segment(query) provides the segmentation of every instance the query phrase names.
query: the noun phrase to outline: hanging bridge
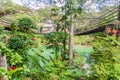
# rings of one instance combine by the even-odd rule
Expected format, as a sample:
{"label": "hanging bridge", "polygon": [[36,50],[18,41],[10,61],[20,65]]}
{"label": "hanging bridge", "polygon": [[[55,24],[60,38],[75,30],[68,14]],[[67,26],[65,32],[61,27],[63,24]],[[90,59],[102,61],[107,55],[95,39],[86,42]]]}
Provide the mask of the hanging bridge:
{"label": "hanging bridge", "polygon": [[[75,35],[84,35],[91,34],[99,32],[103,32],[105,29],[105,27],[111,25],[115,27],[116,25],[116,21],[119,20],[120,22],[120,11],[119,0],[107,0],[110,2],[108,3],[107,4],[107,8],[105,5],[105,1],[103,0],[96,0],[91,3],[84,6],[85,9],[83,9],[87,12],[84,16],[84,12],[79,19],[81,22],[82,23],[78,25],[80,25],[74,32]],[[6,20],[2,20],[1,17],[5,15],[14,14],[18,12],[14,11],[11,10],[5,13],[1,13],[0,16],[0,25],[1,23],[4,27],[5,25],[5,29],[10,30],[10,26],[9,28],[10,22]],[[50,33],[51,32],[55,31],[55,27],[54,24],[45,24],[47,23],[43,24],[44,25],[43,28],[42,34]],[[91,7],[94,3],[95,5],[95,3],[99,5],[99,6],[96,7],[99,8],[99,11],[96,11],[96,9],[92,11],[90,5]],[[35,31],[39,34],[40,32],[40,30]],[[120,31],[119,27],[118,28]],[[69,30],[68,31],[69,33]]]}

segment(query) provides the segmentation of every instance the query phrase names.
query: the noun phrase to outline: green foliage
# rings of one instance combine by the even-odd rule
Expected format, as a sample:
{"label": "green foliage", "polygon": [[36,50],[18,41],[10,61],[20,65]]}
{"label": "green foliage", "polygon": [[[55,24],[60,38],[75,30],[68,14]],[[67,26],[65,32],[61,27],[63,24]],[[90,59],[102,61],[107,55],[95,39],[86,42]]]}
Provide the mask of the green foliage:
{"label": "green foliage", "polygon": [[11,53],[11,55],[6,55],[10,57],[7,57],[11,59],[9,61],[11,65],[21,65],[19,64],[24,62],[22,62],[23,58],[17,53]]}
{"label": "green foliage", "polygon": [[[36,80],[40,80],[38,79],[45,80],[43,79],[48,80],[53,80],[54,79],[59,80],[63,79],[62,80],[70,79],[70,77],[69,77],[71,74],[70,69],[69,71],[67,66],[65,66],[65,63],[60,60],[54,61],[56,59],[51,59],[53,60],[49,59],[51,60],[46,64],[44,66],[42,69],[39,69],[40,71],[35,70],[38,72],[37,74],[31,77],[34,79],[34,77],[37,77]],[[37,75],[38,73],[39,75],[38,77]]]}
{"label": "green foliage", "polygon": [[43,46],[39,48],[34,48],[29,50],[28,53],[28,59],[29,57],[28,61],[29,59],[28,65],[31,71],[30,72],[28,75],[28,77],[35,80],[40,80],[38,79],[45,80],[54,80],[52,79],[61,80],[78,80],[84,78],[84,76],[86,76],[83,70],[82,69],[84,57],[82,57],[76,56],[74,60],[74,67],[70,68],[68,65],[68,62],[64,60],[65,61],[62,61],[61,56],[57,53],[58,54],[58,58],[56,60],[56,55],[52,53],[54,53],[54,48],[52,48],[50,49],[45,46],[44,48]]}
{"label": "green foliage", "polygon": [[8,45],[10,49],[18,50],[19,49],[28,49],[32,43],[30,36],[23,33],[19,33],[15,35],[14,35],[10,38],[8,40]]}
{"label": "green foliage", "polygon": [[7,71],[6,70],[4,67],[0,67],[0,76],[3,75],[5,75]]}
{"label": "green foliage", "polygon": [[[63,32],[51,32],[53,33],[49,33],[45,35],[45,40],[46,38],[47,42],[51,44],[52,43],[53,44],[57,44],[57,45],[64,42],[65,37],[65,33]],[[67,33],[66,36],[68,36]]]}
{"label": "green foliage", "polygon": [[18,18],[19,19],[27,17],[30,18],[36,23],[37,23],[41,20],[39,20],[40,18],[39,13],[37,11],[29,9],[24,6],[19,5],[12,2],[13,1],[5,0],[7,1],[2,0],[1,2],[0,0],[0,7],[1,5],[0,9],[0,13],[4,13],[12,11],[14,12],[18,12],[15,14],[2,16],[4,17],[0,18],[4,21],[9,23],[14,22],[18,22]]}
{"label": "green foliage", "polygon": [[67,61],[63,61],[65,62],[61,61],[60,57],[58,60],[58,58],[56,59],[54,54],[52,54],[53,52],[53,50],[47,49],[45,47],[41,47],[39,48],[34,48],[28,51],[28,59],[29,57],[28,67],[29,67],[31,71],[28,75],[28,77],[30,77],[32,79],[37,80],[41,79],[42,80],[54,80],[52,79],[61,80],[61,79],[64,80],[69,79],[71,80],[72,78],[70,77],[71,73],[71,72],[67,64]]}
{"label": "green foliage", "polygon": [[16,36],[14,37],[15,36],[11,37],[8,41],[9,46],[11,49],[15,49],[24,48],[24,43],[23,45],[24,40],[23,42],[19,37]]}
{"label": "green foliage", "polygon": [[27,52],[28,56],[27,55],[28,60],[27,64],[29,69],[30,69],[30,72],[28,73],[28,77],[31,77],[29,78],[36,80],[40,80],[38,79],[44,80],[45,77],[43,76],[44,72],[43,74],[44,70],[44,66],[48,63],[49,57],[51,52],[49,51],[48,53],[48,50],[47,50],[42,47],[43,48],[33,48],[31,49]]}
{"label": "green foliage", "polygon": [[75,56],[73,60],[75,66],[80,67],[78,68],[82,68],[84,59],[86,58],[83,56],[80,57],[79,55],[75,54]]}
{"label": "green foliage", "polygon": [[23,80],[22,77],[23,76],[25,76],[23,74],[30,71],[29,70],[24,64],[23,66],[19,67],[18,66],[15,70],[7,71],[4,67],[0,67],[0,75],[1,75],[8,79],[8,78],[12,80]]}
{"label": "green foliage", "polygon": [[24,32],[28,33],[26,32],[31,32],[32,29],[36,29],[36,24],[34,23],[33,22],[30,18],[23,18],[19,20],[18,25],[20,31]]}
{"label": "green foliage", "polygon": [[2,37],[6,37],[4,36],[10,33],[10,32],[6,30],[4,30],[4,26],[0,25],[0,39],[1,41]]}
{"label": "green foliage", "polygon": [[74,42],[75,46],[76,44],[87,45],[88,44],[89,45],[93,38],[88,35],[84,35],[86,36],[74,36]]}
{"label": "green foliage", "polygon": [[[56,56],[57,59],[58,57],[58,53],[60,52],[62,55],[63,51],[64,42],[66,42],[68,36],[69,35],[63,32],[51,32],[53,33],[49,33],[45,35],[46,42],[49,44],[49,48],[53,48],[54,49],[54,53]],[[65,39],[65,37],[66,37],[66,38]],[[66,46],[66,45],[65,44],[65,46]]]}
{"label": "green foliage", "polygon": [[0,31],[4,29],[4,28],[1,24],[0,27]]}
{"label": "green foliage", "polygon": [[59,10],[59,8],[57,7],[53,8],[51,10],[51,13],[52,11],[51,16],[58,16]]}
{"label": "green foliage", "polygon": [[[47,7],[44,9],[40,9],[38,10],[40,18],[41,16],[42,18],[42,20],[47,19],[51,19],[51,7]],[[45,21],[40,21],[43,22]]]}
{"label": "green foliage", "polygon": [[17,53],[15,53],[10,50],[10,49],[5,46],[5,43],[4,45],[1,41],[0,44],[0,53],[5,54],[3,55],[7,57],[7,63],[9,64],[8,67],[8,69],[10,65],[15,65],[17,68],[14,70],[7,70],[3,67],[0,67],[0,75],[5,76],[3,77],[8,78],[12,80],[15,78],[19,78],[20,79],[22,75],[23,77],[23,73],[25,73],[29,71],[29,69],[24,65],[22,65],[23,61],[22,62],[23,58]]}
{"label": "green foliage", "polygon": [[74,58],[73,63],[74,63],[72,68],[69,67],[68,64],[67,60],[62,61],[64,60],[62,60],[60,55],[57,52],[58,56],[57,60],[55,54],[53,54],[54,52],[54,48],[52,48],[50,49],[45,46],[43,46],[39,48],[34,48],[29,50],[28,53],[28,66],[30,69],[31,70],[29,74],[28,75],[29,78],[37,80],[41,79],[42,80],[49,80],[47,79],[52,80],[54,79],[59,80],[79,80],[83,79],[86,80],[86,76],[87,76],[86,72],[88,71],[84,70],[83,69],[83,65],[86,63],[83,63],[85,58],[82,54],[80,57],[77,53],[74,55]]}
{"label": "green foliage", "polygon": [[16,53],[16,52],[23,57],[23,60],[25,60],[24,63],[28,61],[25,59],[27,59],[26,55],[27,57],[27,50],[29,50],[32,46],[33,48],[33,44],[35,44],[35,41],[32,40],[33,36],[32,35],[28,35],[23,33],[16,33],[16,34],[12,36],[8,39],[8,44],[7,42],[8,47]]}
{"label": "green foliage", "polygon": [[70,77],[72,74],[68,66],[67,67],[67,63],[65,60],[64,62],[58,59],[59,60],[51,59],[50,61],[45,67],[46,72],[45,73],[50,75],[45,75],[46,78],[52,80],[56,79],[57,80],[69,80],[67,79],[72,80],[72,77]]}
{"label": "green foliage", "polygon": [[[28,57],[27,58],[28,58],[28,60],[30,60],[32,64],[30,64],[31,66],[37,66],[35,68],[43,68],[43,66],[48,62],[49,58],[51,52],[49,51],[49,53],[45,53],[48,52],[48,50],[46,50],[46,52],[45,52],[45,50],[43,50],[44,48],[33,48],[29,50],[28,51],[27,53],[28,54]],[[30,68],[32,68],[30,67]]]}
{"label": "green foliage", "polygon": [[25,65],[18,67],[14,70],[9,71],[7,72],[5,77],[6,77],[12,80],[22,80],[22,77],[26,75],[23,75],[27,73],[30,71]]}
{"label": "green foliage", "polygon": [[11,24],[11,28],[14,33],[17,29],[17,26],[15,22],[12,22]]}
{"label": "green foliage", "polygon": [[11,51],[7,48],[6,47],[1,41],[0,44],[0,54],[4,55],[9,52]]}
{"label": "green foliage", "polygon": [[94,40],[93,41],[93,47],[94,51],[92,55],[91,53],[91,75],[90,80],[92,79],[101,80],[120,80],[120,72],[118,67],[120,67],[120,60],[119,51],[120,53],[119,48],[119,42],[114,38],[116,37],[109,36],[102,34],[103,35],[96,36]]}

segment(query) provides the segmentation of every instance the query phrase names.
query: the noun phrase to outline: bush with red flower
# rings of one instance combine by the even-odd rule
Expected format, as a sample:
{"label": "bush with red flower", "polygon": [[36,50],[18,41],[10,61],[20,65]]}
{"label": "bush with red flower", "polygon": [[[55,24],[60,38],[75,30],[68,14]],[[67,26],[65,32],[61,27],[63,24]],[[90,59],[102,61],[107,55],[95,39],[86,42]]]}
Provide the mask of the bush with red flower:
{"label": "bush with red flower", "polygon": [[37,39],[33,37],[31,40],[34,41]]}
{"label": "bush with red flower", "polygon": [[21,75],[22,77],[24,73],[29,72],[29,69],[23,64],[23,60],[22,56],[17,53],[14,52],[5,46],[5,45],[0,42],[0,53],[2,50],[2,55],[6,56],[7,58],[7,65],[9,70],[5,70],[7,69],[4,67],[0,67],[0,74],[1,76],[5,76],[5,78],[9,78],[11,80],[16,80],[21,79]]}
{"label": "bush with red flower", "polygon": [[118,30],[114,29],[113,28],[112,33],[115,37],[116,36],[118,35]]}
{"label": "bush with red flower", "polygon": [[9,68],[9,70],[15,70],[16,68],[16,66],[15,65],[11,65]]}

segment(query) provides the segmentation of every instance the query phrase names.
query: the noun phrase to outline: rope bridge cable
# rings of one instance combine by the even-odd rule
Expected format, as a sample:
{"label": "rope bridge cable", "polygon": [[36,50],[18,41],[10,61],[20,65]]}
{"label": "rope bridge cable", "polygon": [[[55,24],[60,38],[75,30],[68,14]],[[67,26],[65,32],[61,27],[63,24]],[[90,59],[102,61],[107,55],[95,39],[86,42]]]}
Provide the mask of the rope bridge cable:
{"label": "rope bridge cable", "polygon": [[[90,4],[88,6],[91,6],[93,3],[96,3],[96,4],[103,4],[105,2],[104,0],[98,0],[96,1],[96,0],[94,0],[95,1]],[[103,15],[103,16],[109,12],[110,12],[108,8],[107,11],[105,11],[105,13],[100,16],[101,17]],[[116,3],[115,4],[116,4],[116,7],[118,4],[116,4],[118,2],[118,0],[115,0]],[[91,12],[90,15],[87,16],[91,16],[92,15],[93,16],[93,14]],[[95,19],[96,20],[96,17],[94,16]],[[89,9],[86,9],[89,10]],[[99,6],[100,7],[100,6]],[[88,8],[88,7],[87,7]],[[107,12],[107,13],[106,13]],[[92,17],[93,18],[93,17]]]}
{"label": "rope bridge cable", "polygon": [[[83,32],[75,33],[75,35],[84,35],[89,33],[89,34],[97,32],[103,32],[106,24],[112,23],[111,22],[116,20],[117,19],[116,15],[117,16],[116,14],[107,19],[105,19],[105,21],[96,25],[93,27],[91,27],[87,30],[81,31]],[[95,28],[95,26],[96,26],[96,27]]]}
{"label": "rope bridge cable", "polygon": [[[94,24],[89,24],[89,25],[92,25],[90,28],[94,28],[95,27],[95,25],[98,26],[99,23],[101,25],[103,24],[103,22],[107,22],[107,20],[111,19],[117,16],[117,14],[109,17],[109,16],[104,17],[103,19],[101,19],[101,21],[98,22],[96,21],[96,24],[94,23]],[[81,29],[83,31],[84,29]],[[115,18],[114,20],[117,19]],[[105,20],[105,21],[102,20]],[[110,14],[111,15],[111,14]],[[108,18],[107,18],[108,17]],[[107,18],[107,19],[106,18]],[[102,21],[102,22],[101,21]],[[101,23],[101,24],[100,23]],[[94,26],[93,25],[94,25]],[[85,27],[86,28],[86,27]]]}
{"label": "rope bridge cable", "polygon": [[117,19],[116,16],[115,18],[109,19],[105,21],[94,26],[93,28],[99,26],[105,25],[112,22],[113,21]]}
{"label": "rope bridge cable", "polygon": [[110,19],[104,22],[93,27],[88,28],[91,29],[93,29],[98,27],[101,26],[108,24],[113,21],[117,19],[115,18],[111,19]]}
{"label": "rope bridge cable", "polygon": [[87,24],[89,25],[93,25],[97,23],[99,22],[97,21],[101,21],[103,19],[108,17],[112,15],[119,10],[115,10],[110,13],[106,15],[101,17],[102,18],[93,23]]}
{"label": "rope bridge cable", "polygon": [[116,16],[118,15],[117,14],[107,17],[107,19],[105,18],[102,19],[95,24],[92,24],[92,26],[98,26],[99,24],[102,25],[103,23],[108,21],[109,20],[114,18],[117,19]]}
{"label": "rope bridge cable", "polygon": [[[102,16],[106,15],[107,14],[112,12],[110,11],[113,11],[117,8],[115,7],[111,10],[107,9],[104,14],[103,14],[99,17],[96,19],[97,18],[93,18],[94,22],[100,20]],[[98,2],[100,3],[98,4],[103,3],[104,0],[103,1],[101,0],[98,1],[98,0],[95,2],[98,3]],[[118,6],[118,4],[116,4],[118,1],[119,0],[115,0],[116,3],[115,3],[116,5],[114,6]],[[89,16],[91,16],[90,14]],[[98,18],[99,18],[99,19],[98,20]],[[93,21],[92,22],[93,24]]]}
{"label": "rope bridge cable", "polygon": [[[99,21],[102,20],[103,18],[105,18],[111,15],[114,13],[118,11],[116,10],[117,8],[115,7],[112,10],[108,10],[107,13],[106,12],[104,14],[102,14],[102,16],[96,18],[94,18],[90,20],[94,20],[95,21],[87,25],[94,25],[94,24],[97,24],[99,20]],[[118,2],[118,1],[115,1]],[[106,14],[106,15],[105,14]],[[105,16],[104,16],[105,15]],[[84,18],[83,19],[84,19]],[[82,30],[83,30],[83,29]]]}
{"label": "rope bridge cable", "polygon": [[108,12],[105,16],[100,16],[99,19],[94,21],[95,22],[90,23],[89,25],[95,24],[96,23],[102,19],[110,16],[114,13],[118,11],[117,9],[113,9],[113,10],[110,11],[112,12]]}
{"label": "rope bridge cable", "polygon": [[[108,15],[101,16],[96,18],[92,18],[92,19],[90,18],[91,20],[94,20],[94,21],[90,21],[90,23],[88,25],[91,25],[96,23],[102,19],[112,15],[112,14],[118,11],[116,9],[114,10],[115,9],[111,10],[111,12],[106,13]],[[83,18],[84,20],[85,18]],[[88,19],[89,19],[89,18]]]}
{"label": "rope bridge cable", "polygon": [[[88,27],[84,27],[87,29],[81,29],[81,30],[83,33],[90,30],[92,29],[95,29],[100,26],[103,26],[112,22],[113,20],[114,22],[117,18],[116,19],[117,14],[116,14],[112,16],[111,16],[103,21],[104,22],[99,22],[99,23],[93,26]],[[81,32],[77,33],[78,34]],[[88,30],[88,29],[89,29],[89,30]]]}
{"label": "rope bridge cable", "polygon": [[[89,8],[88,7],[92,5],[94,3],[99,2],[97,1],[102,2],[102,0],[95,0],[89,4],[88,5],[83,7],[84,9],[85,7],[88,12],[89,10]],[[87,16],[91,16],[92,16],[93,19],[97,19],[96,18],[91,12],[90,15]],[[82,16],[82,17],[86,17],[86,16]],[[85,19],[83,18],[80,20]],[[90,17],[90,19],[91,19],[91,18]]]}
{"label": "rope bridge cable", "polygon": [[17,11],[13,10],[5,10],[5,11],[0,13],[0,18],[6,15],[13,14],[17,13]]}
{"label": "rope bridge cable", "polygon": [[84,35],[96,33],[105,31],[104,30],[106,25],[104,25],[102,26],[97,27],[84,31],[85,32],[80,32],[73,34],[79,36],[80,35]]}
{"label": "rope bridge cable", "polygon": [[[111,16],[114,18],[103,19],[105,20],[103,21],[98,23],[88,27],[93,28],[97,26],[98,28],[98,26],[108,24],[108,22],[116,20],[116,16],[118,15]],[[86,25],[85,29],[87,27]],[[81,30],[84,31],[86,30]]]}
{"label": "rope bridge cable", "polygon": [[[105,17],[108,17],[109,15],[113,15],[111,14],[115,12],[111,12],[110,14]],[[117,10],[119,13],[120,11],[120,9]],[[116,6],[119,7],[119,6],[120,5]],[[115,11],[116,13],[116,9]],[[94,22],[94,24],[95,24],[95,23]],[[89,23],[89,25],[90,25],[90,24]]]}
{"label": "rope bridge cable", "polygon": [[17,10],[7,9],[2,12],[0,12],[0,24],[7,24],[3,26],[8,27],[8,25],[10,25],[12,21],[11,20],[7,18],[8,19],[2,18],[5,16],[14,14],[19,13],[21,14],[26,13],[26,10]]}
{"label": "rope bridge cable", "polygon": [[[113,18],[109,18],[102,22],[99,22],[98,24],[91,26],[88,27],[93,28],[103,25],[104,25],[116,20],[118,18],[114,17]],[[116,16],[116,15],[115,14],[115,16]]]}
{"label": "rope bridge cable", "polygon": [[112,21],[116,20],[116,18],[114,19],[112,19],[106,22],[102,25],[100,25],[97,27],[92,28],[88,30],[86,30],[82,32],[75,33],[75,35],[83,35],[90,34],[98,32],[103,32],[105,28],[106,24],[106,23],[110,23]]}

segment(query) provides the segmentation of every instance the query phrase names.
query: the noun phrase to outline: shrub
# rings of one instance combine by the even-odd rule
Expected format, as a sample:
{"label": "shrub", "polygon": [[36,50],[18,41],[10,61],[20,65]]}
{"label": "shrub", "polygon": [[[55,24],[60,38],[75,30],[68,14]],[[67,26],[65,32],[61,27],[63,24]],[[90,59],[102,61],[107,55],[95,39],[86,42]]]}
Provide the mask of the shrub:
{"label": "shrub", "polygon": [[19,20],[18,25],[20,31],[28,33],[31,32],[32,29],[36,29],[36,24],[29,18],[23,18]]}
{"label": "shrub", "polygon": [[8,39],[8,45],[10,49],[18,50],[19,49],[26,49],[30,47],[31,41],[28,35],[24,34],[19,34],[15,35]]}
{"label": "shrub", "polygon": [[11,25],[11,29],[14,33],[17,29],[17,26],[15,22],[12,22]]}
{"label": "shrub", "polygon": [[0,53],[1,53],[5,56],[7,57],[7,66],[9,70],[5,70],[7,69],[4,67],[0,67],[0,76],[4,76],[5,78],[9,78],[11,80],[19,80],[17,79],[22,80],[21,77],[25,75],[22,74],[30,71],[29,70],[26,66],[22,64],[23,62],[23,58],[17,53],[12,52],[12,50],[10,50],[10,49],[6,47],[6,45],[1,42],[0,43]]}
{"label": "shrub", "polygon": [[92,55],[91,53],[91,76],[90,80],[95,80],[93,79],[100,80],[120,80],[120,56],[119,54],[120,50],[118,49],[119,45],[118,47],[119,43],[118,42],[114,37],[105,35],[103,34],[104,35],[95,36],[97,37],[93,40],[92,44],[93,42],[93,47],[94,51]]}

